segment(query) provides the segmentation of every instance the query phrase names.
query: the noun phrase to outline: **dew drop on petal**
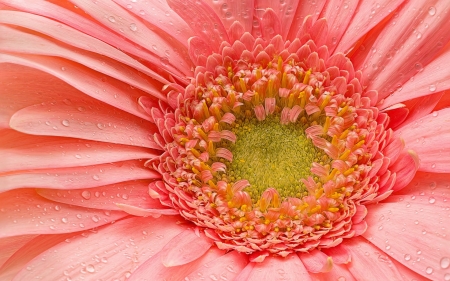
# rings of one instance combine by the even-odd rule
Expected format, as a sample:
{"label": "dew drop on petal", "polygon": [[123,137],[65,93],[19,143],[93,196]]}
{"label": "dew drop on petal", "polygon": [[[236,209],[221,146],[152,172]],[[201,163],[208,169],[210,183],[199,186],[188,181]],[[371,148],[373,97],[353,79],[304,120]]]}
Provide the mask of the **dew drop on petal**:
{"label": "dew drop on petal", "polygon": [[88,264],[86,267],[86,271],[90,273],[94,273],[95,272],[95,268],[92,264]]}
{"label": "dew drop on petal", "polygon": [[444,275],[444,280],[446,281],[450,281],[450,273],[448,273]]}
{"label": "dew drop on petal", "polygon": [[61,122],[63,126],[67,127],[71,124],[70,123],[69,121],[65,119],[66,120],[62,120],[62,122]]}
{"label": "dew drop on petal", "polygon": [[61,218],[61,220],[63,223],[67,223],[68,221],[69,220],[65,217]]}
{"label": "dew drop on petal", "polygon": [[428,13],[430,16],[434,16],[436,13],[436,8],[432,6],[430,8],[429,6]]}
{"label": "dew drop on petal", "polygon": [[91,221],[98,222],[99,222],[100,219],[99,218],[97,215],[93,215],[91,219],[93,220]]}
{"label": "dew drop on petal", "polygon": [[434,204],[436,201],[437,200],[433,197],[431,197],[430,196],[429,201],[430,204]]}
{"label": "dew drop on petal", "polygon": [[111,16],[107,18],[109,19],[108,20],[113,23],[117,21],[116,20],[115,17]]}
{"label": "dew drop on petal", "polygon": [[86,190],[84,190],[81,194],[82,197],[87,200],[91,198],[91,194],[90,191]]}
{"label": "dew drop on petal", "polygon": [[427,267],[426,269],[426,273],[429,274],[429,275],[433,273],[433,269],[431,267]]}
{"label": "dew drop on petal", "polygon": [[440,261],[440,267],[443,269],[445,269],[449,268],[450,264],[450,258],[448,257],[443,257]]}
{"label": "dew drop on petal", "polygon": [[133,23],[129,25],[130,30],[133,31],[137,31],[138,28],[137,28],[136,24]]}
{"label": "dew drop on petal", "polygon": [[438,112],[436,111],[435,110],[432,114],[433,117],[437,117],[438,116]]}
{"label": "dew drop on petal", "polygon": [[97,175],[94,175],[92,178],[97,181],[101,178]]}
{"label": "dew drop on petal", "polygon": [[408,261],[412,258],[411,257],[409,254],[405,254],[404,257],[405,260]]}
{"label": "dew drop on petal", "polygon": [[431,92],[435,92],[436,90],[436,85],[432,84],[429,86],[429,91]]}

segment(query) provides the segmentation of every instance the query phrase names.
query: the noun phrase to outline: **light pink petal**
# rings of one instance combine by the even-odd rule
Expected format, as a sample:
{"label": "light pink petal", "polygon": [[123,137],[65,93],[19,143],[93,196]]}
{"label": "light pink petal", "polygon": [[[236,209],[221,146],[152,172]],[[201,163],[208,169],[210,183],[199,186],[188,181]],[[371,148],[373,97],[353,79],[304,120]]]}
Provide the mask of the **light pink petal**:
{"label": "light pink petal", "polygon": [[149,5],[143,1],[137,1],[131,2],[127,0],[112,0],[124,8],[125,8],[129,11],[165,32],[177,41],[176,45],[181,44],[187,47],[187,40],[194,35],[188,24],[177,14],[171,10],[166,1],[154,1]]}
{"label": "light pink petal", "polygon": [[207,252],[207,251],[213,244],[211,240],[202,235],[198,235],[194,231],[189,229],[181,233],[168,242],[161,251],[161,256],[160,256],[162,264],[167,267],[172,267],[186,264],[191,262],[197,259]]}
{"label": "light pink petal", "polygon": [[16,236],[0,238],[0,249],[2,249],[2,251],[0,251],[0,279],[2,270],[1,269],[5,262],[19,249],[24,245],[26,244],[35,237],[37,236],[35,235],[19,235],[21,236]]}
{"label": "light pink petal", "polygon": [[258,15],[258,17],[262,16],[263,9],[271,8],[279,17],[281,22],[281,34],[285,39],[291,27],[291,25],[294,20],[295,15],[295,10],[296,12],[298,6],[307,5],[309,4],[304,4],[298,5],[301,3],[296,0],[281,1],[265,0],[255,0],[255,7],[257,7],[256,12]]}
{"label": "light pink petal", "polygon": [[401,189],[405,187],[414,177],[417,170],[419,166],[419,160],[417,156],[414,152],[410,151],[409,152],[403,151],[399,156],[396,162],[392,164],[389,168],[391,172],[396,173],[396,179],[395,183],[392,188],[392,190],[396,191]]}
{"label": "light pink petal", "polygon": [[[73,46],[89,51],[100,54],[135,68],[165,84],[167,80],[155,72],[124,53],[120,49],[139,57],[160,64],[156,59],[151,58],[149,54],[137,48],[132,44],[107,29],[72,12],[67,7],[63,8],[46,1],[38,1],[28,2],[13,0],[4,0],[7,4],[20,10],[31,12],[27,13],[12,11],[0,11],[0,22],[21,26],[47,35]],[[172,71],[178,71],[174,68],[172,69],[168,68]],[[50,19],[57,19],[57,22]],[[46,17],[36,16],[42,15]]]}
{"label": "light pink petal", "polygon": [[292,41],[295,39],[298,32],[301,28],[304,22],[304,19],[308,16],[312,16],[312,22],[315,22],[318,18],[323,8],[327,1],[305,0],[306,1],[302,1],[300,5],[298,5],[294,13],[294,20],[291,25],[287,35],[283,34],[283,36]]}
{"label": "light pink petal", "polygon": [[0,224],[2,227],[0,230],[0,237],[5,237],[26,234],[53,234],[80,231],[108,224],[127,215],[126,213],[119,211],[108,211],[78,207],[55,202],[48,200],[37,195],[35,191],[31,189],[21,189],[2,193],[0,195],[0,202],[2,202],[2,212],[0,212]]}
{"label": "light pink petal", "polygon": [[116,203],[117,207],[129,214],[136,216],[147,217],[152,216],[150,217],[158,218],[163,215],[167,216],[168,215],[178,215],[179,211],[172,209],[165,209],[161,208],[153,209],[146,209],[122,203]]}
{"label": "light pink petal", "polygon": [[2,137],[0,143],[0,159],[4,159],[0,164],[0,173],[20,170],[58,168],[63,167],[85,166],[136,159],[150,159],[154,157],[156,153],[152,153],[149,149],[133,146],[128,146],[76,139],[55,137],[37,136],[32,136],[24,134],[11,130],[2,131]]}
{"label": "light pink petal", "polygon": [[[44,71],[66,82],[87,95],[137,116],[148,118],[145,114],[139,107],[137,101],[141,95],[145,95],[144,92],[136,88],[133,89],[128,85],[98,72],[67,60],[55,57],[41,57],[29,55],[12,55],[2,54],[0,57],[0,62],[5,62],[23,65]],[[157,98],[166,99],[161,94]]]}
{"label": "light pink petal", "polygon": [[15,113],[12,117],[10,123],[11,128],[23,133],[39,135],[71,137],[89,140],[153,148],[160,148],[153,140],[152,132],[156,132],[156,127],[154,124],[111,107],[106,106],[98,102],[93,102],[73,101],[69,103],[63,101],[55,102],[35,105],[27,107]]}
{"label": "light pink petal", "polygon": [[411,100],[409,102],[409,113],[406,120],[400,126],[405,126],[431,113],[436,106],[442,99],[443,96],[450,94],[450,92],[444,92],[446,91],[440,93],[429,95]]}
{"label": "light pink petal", "polygon": [[450,115],[450,109],[447,108],[433,113],[403,127],[400,130],[396,131],[394,135],[401,138],[405,141],[405,148],[415,151],[419,158],[419,171],[425,171],[441,173],[450,172],[450,142],[448,141],[450,137],[450,126],[448,126]]}
{"label": "light pink petal", "polygon": [[328,39],[326,43],[331,52],[347,30],[347,27],[354,14],[359,1],[357,0],[329,0],[320,14],[320,18],[325,18],[328,24]]}
{"label": "light pink petal", "polygon": [[254,0],[237,1],[217,0],[210,1],[205,1],[214,11],[219,17],[224,26],[227,30],[231,27],[234,22],[237,21],[244,27],[245,31],[251,33],[252,29],[252,21],[254,13],[255,7]]}
{"label": "light pink petal", "polygon": [[210,262],[206,263],[202,266],[188,275],[184,280],[195,281],[203,281],[205,277],[214,280],[237,280],[236,277],[245,267],[248,263],[248,259],[246,254],[240,253],[236,251],[232,251]]}
{"label": "light pink petal", "polygon": [[[365,239],[360,237],[354,237],[347,240],[344,245],[351,253],[352,257],[352,261],[347,265],[350,272],[357,280],[363,279],[366,277],[375,277],[380,280],[403,280],[399,272],[393,264],[388,256],[383,252]],[[391,238],[386,238],[387,239],[391,240]]]}
{"label": "light pink petal", "polygon": [[212,8],[202,1],[201,2],[192,0],[169,0],[168,3],[173,10],[177,13],[188,23],[194,23],[190,25],[196,35],[204,41],[209,43],[212,50],[218,53],[220,45],[223,41],[229,41],[227,31],[217,15],[212,9]]}
{"label": "light pink petal", "polygon": [[[308,272],[297,255],[291,254],[285,258],[279,257],[267,257],[263,262],[255,264],[247,279],[245,280],[252,281],[271,280],[275,281],[288,280],[299,280],[310,281],[312,280]],[[237,280],[243,280],[242,278]]]}
{"label": "light pink petal", "polygon": [[[450,19],[450,14],[447,12],[450,7],[450,2],[446,1],[432,0],[419,0],[415,1],[407,1],[398,12],[398,16],[392,17],[387,23],[386,27],[383,29],[373,45],[371,51],[363,64],[369,67],[362,69],[365,79],[368,83],[368,90],[378,90],[380,100],[387,97],[396,89],[407,81],[418,72],[423,70],[423,67],[430,63],[441,49],[446,45],[450,38],[450,34],[447,30],[446,26]],[[396,41],[391,39],[396,37]]]}
{"label": "light pink petal", "polygon": [[43,197],[53,201],[79,206],[97,209],[121,210],[116,204],[120,203],[127,204],[147,209],[158,209],[163,208],[159,200],[152,199],[149,195],[148,184],[149,186],[149,180],[132,180],[118,183],[85,189],[74,190],[70,189],[66,190],[62,189],[37,189],[36,192]]}
{"label": "light pink petal", "polygon": [[[12,280],[16,274],[24,268],[26,264],[38,255],[52,247],[74,236],[74,233],[65,233],[61,234],[33,235],[33,237],[36,237],[24,245],[19,245],[20,247],[5,263],[0,269],[0,280]],[[3,238],[6,239],[12,239],[16,237],[11,237],[9,238]]]}
{"label": "light pink petal", "polygon": [[395,193],[397,195],[408,195],[415,199],[417,198],[420,201],[424,202],[426,201],[435,203],[440,197],[441,201],[437,203],[442,205],[442,204],[450,195],[450,189],[449,185],[450,181],[450,174],[446,173],[434,173],[418,172],[414,178],[407,187]]}
{"label": "light pink petal", "polygon": [[[137,70],[106,57],[102,57],[96,54],[68,46],[62,46],[38,36],[23,32],[7,27],[0,27],[0,41],[5,42],[0,45],[0,50],[10,52],[39,55],[58,56],[76,62],[83,62],[83,65],[135,87],[140,89],[148,93],[158,92],[157,87],[161,85],[154,85],[148,80],[142,77]],[[148,119],[149,117],[141,114],[140,116]]]}
{"label": "light pink petal", "polygon": [[128,278],[135,269],[161,250],[167,242],[186,228],[184,224],[177,224],[177,220],[184,220],[179,217],[165,217],[164,219],[142,218],[131,218],[125,219],[91,232],[85,232],[67,240],[49,249],[29,262],[15,278],[15,280],[31,280],[37,278],[49,280],[63,280],[68,278],[72,280],[95,280],[99,279],[110,280],[117,278],[122,279]]}
{"label": "light pink petal", "polygon": [[351,18],[350,24],[347,27],[342,37],[338,42],[335,52],[341,52],[345,53],[351,49],[355,43],[364,35],[381,22],[388,16],[401,4],[406,0],[365,0],[359,2],[358,6],[355,13]]}
{"label": "light pink petal", "polygon": [[173,281],[186,280],[185,277],[192,273],[192,272],[201,268],[206,264],[212,263],[219,258],[225,254],[225,251],[219,250],[214,247],[207,251],[203,256],[189,263],[183,265],[171,267],[165,267],[162,262],[161,259],[162,252],[161,252],[149,259],[136,270],[131,276],[128,280],[132,281],[151,280],[160,280]]}
{"label": "light pink petal", "polygon": [[351,262],[351,255],[349,251],[344,247],[340,244],[334,247],[323,249],[322,250],[325,254],[331,257],[332,257],[334,264],[346,264],[350,262]]}
{"label": "light pink petal", "polygon": [[299,253],[298,255],[303,264],[308,271],[312,273],[329,272],[333,266],[333,259],[321,251],[315,249],[307,253]]}
{"label": "light pink petal", "polygon": [[448,194],[442,198],[439,192],[435,199],[430,200],[430,197],[419,197],[407,195],[390,196],[387,200],[393,203],[382,203],[368,206],[368,215],[366,218],[369,227],[363,236],[380,249],[407,267],[425,277],[435,280],[444,280],[444,276],[448,271],[448,263],[446,263],[450,257],[450,250],[448,237],[450,236],[450,228],[447,227],[450,220],[450,215],[447,202]]}
{"label": "light pink petal", "polygon": [[95,187],[132,180],[147,179],[157,179],[161,177],[159,173],[144,167],[142,163],[138,161],[127,161],[125,162],[120,162],[81,167],[74,167],[54,169],[29,171],[18,174],[8,174],[0,177],[0,192],[20,188],[41,188],[64,189],[77,189]]}
{"label": "light pink petal", "polygon": [[348,265],[337,264],[333,264],[331,271],[323,273],[311,273],[311,276],[313,280],[324,280],[348,281],[352,281],[363,280],[365,279],[360,277],[356,278],[355,278],[348,269]]}
{"label": "light pink petal", "polygon": [[[183,56],[186,50],[181,44],[172,43],[164,37],[166,36],[153,31],[139,19],[128,12],[114,2],[99,1],[94,3],[93,1],[71,0],[72,3],[76,5],[86,13],[111,30],[133,42],[152,53],[152,55],[158,62],[155,66],[167,68],[167,65],[179,70],[185,74],[190,73],[190,62],[187,56]],[[166,49],[172,51],[169,56],[165,53]]]}

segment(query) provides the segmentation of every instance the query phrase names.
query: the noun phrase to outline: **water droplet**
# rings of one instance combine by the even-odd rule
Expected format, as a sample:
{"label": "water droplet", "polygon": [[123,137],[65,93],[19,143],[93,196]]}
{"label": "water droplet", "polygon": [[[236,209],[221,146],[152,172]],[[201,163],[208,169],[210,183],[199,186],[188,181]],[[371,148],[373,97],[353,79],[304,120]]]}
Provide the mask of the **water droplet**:
{"label": "water droplet", "polygon": [[92,264],[88,264],[86,267],[86,271],[90,273],[94,273],[95,272],[95,268]]}
{"label": "water droplet", "polygon": [[127,279],[131,276],[131,272],[127,271],[126,273],[125,271],[125,278],[127,278]]}
{"label": "water droplet", "polygon": [[100,179],[98,175],[94,175],[92,178],[97,181]]}
{"label": "water droplet", "polygon": [[140,10],[139,13],[141,15],[145,15],[145,11],[144,10]]}
{"label": "water droplet", "polygon": [[340,278],[339,276],[337,280],[340,281],[346,281],[346,278],[344,276],[340,276]]}
{"label": "water droplet", "polygon": [[422,33],[418,32],[416,35],[416,38],[419,39],[422,37]]}
{"label": "water droplet", "polygon": [[430,8],[429,6],[428,13],[430,16],[434,16],[436,13],[436,8],[432,6]]}
{"label": "water droplet", "polygon": [[71,123],[67,120],[62,120],[62,122],[61,122],[63,126],[68,127],[70,124]]}
{"label": "water droplet", "polygon": [[63,223],[67,223],[68,221],[69,220],[65,217],[61,218],[61,220]]}
{"label": "water droplet", "polygon": [[57,211],[61,210],[61,207],[58,205],[57,205],[53,208]]}
{"label": "water droplet", "polygon": [[84,199],[89,200],[91,198],[91,194],[90,191],[86,190],[84,190],[81,194],[81,195]]}
{"label": "water droplet", "polygon": [[115,17],[111,16],[107,18],[109,19],[108,20],[113,23],[116,22]]}
{"label": "water droplet", "polygon": [[101,123],[97,123],[97,127],[100,129],[104,129],[105,127],[105,125]]}
{"label": "water droplet", "polygon": [[426,273],[429,274],[429,275],[433,273],[433,269],[431,267],[427,267],[426,269]]}
{"label": "water droplet", "polygon": [[437,166],[436,165],[434,162],[431,166],[432,170],[433,169]]}
{"label": "water droplet", "polygon": [[75,158],[80,159],[83,157],[79,154],[77,154],[76,153]]}
{"label": "water droplet", "polygon": [[446,281],[450,281],[450,273],[448,273],[444,275],[444,280]]}
{"label": "water droplet", "polygon": [[447,269],[450,265],[450,258],[448,257],[443,257],[440,261],[440,267],[444,269]]}
{"label": "water droplet", "polygon": [[130,30],[133,31],[137,31],[138,28],[137,28],[136,24],[133,23],[129,25]]}
{"label": "water droplet", "polygon": [[93,215],[91,219],[93,220],[91,221],[97,222],[95,223],[99,222],[100,219],[99,218],[97,215]]}
{"label": "water droplet", "polygon": [[127,200],[129,198],[128,194],[122,194],[122,197],[121,195],[122,199]]}
{"label": "water droplet", "polygon": [[432,114],[433,117],[436,117],[440,114],[436,111],[434,111]]}
{"label": "water droplet", "polygon": [[130,9],[134,8],[133,7],[131,4],[127,4],[127,8]]}
{"label": "water droplet", "polygon": [[408,261],[412,258],[411,257],[409,254],[405,254],[404,257],[405,260]]}
{"label": "water droplet", "polygon": [[64,71],[67,69],[65,67],[61,67],[61,70]]}
{"label": "water droplet", "polygon": [[436,201],[437,200],[433,197],[431,197],[430,196],[429,201],[430,204],[434,204]]}
{"label": "water droplet", "polygon": [[435,92],[436,90],[436,86],[433,84],[432,83],[429,87],[429,91],[431,92]]}

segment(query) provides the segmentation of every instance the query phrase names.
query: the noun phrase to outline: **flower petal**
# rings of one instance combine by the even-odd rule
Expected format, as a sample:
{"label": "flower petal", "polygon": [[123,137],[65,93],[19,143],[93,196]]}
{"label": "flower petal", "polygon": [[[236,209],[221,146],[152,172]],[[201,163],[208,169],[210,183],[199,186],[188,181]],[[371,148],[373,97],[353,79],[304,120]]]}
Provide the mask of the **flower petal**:
{"label": "flower petal", "polygon": [[57,280],[68,278],[73,280],[82,279],[103,279],[108,280],[116,278],[127,278],[139,266],[146,262],[149,257],[159,252],[167,242],[186,228],[183,224],[176,224],[180,217],[166,217],[162,219],[136,218],[125,219],[92,232],[85,232],[67,240],[49,249],[29,262],[15,278],[19,280],[29,280],[39,277],[51,280]]}
{"label": "flower petal", "polygon": [[450,127],[447,125],[450,117],[450,109],[447,108],[433,113],[418,120],[413,123],[406,126],[395,132],[394,136],[402,138],[405,142],[405,148],[415,151],[420,159],[419,166],[419,171],[424,171],[444,173],[450,172],[450,149],[450,142],[447,141],[450,137]]}
{"label": "flower petal", "polygon": [[297,255],[293,254],[285,258],[277,257],[267,257],[263,262],[259,263],[255,263],[253,268],[249,275],[248,274],[248,279],[236,278],[236,280],[261,281],[259,280],[271,280],[275,281],[282,280],[301,280],[308,281],[312,280],[308,272]]}
{"label": "flower petal", "polygon": [[0,238],[0,247],[2,250],[0,253],[0,279],[1,277],[1,269],[5,262],[19,249],[24,245],[28,243],[31,240],[37,236],[35,235],[22,235],[20,236],[16,236],[10,237]]}
{"label": "flower petal", "polygon": [[305,0],[301,4],[297,6],[294,16],[294,20],[291,25],[286,38],[292,41],[296,38],[298,31],[303,27],[304,19],[308,16],[312,17],[312,22],[315,22],[318,18],[323,8],[327,1]]}
{"label": "flower petal", "polygon": [[[407,267],[425,277],[432,278],[435,280],[444,280],[444,274],[448,273],[445,264],[441,264],[441,260],[450,257],[450,248],[448,245],[449,227],[443,227],[448,225],[450,215],[445,206],[448,206],[443,199],[436,198],[436,202],[430,204],[429,198],[414,200],[414,196],[390,196],[389,201],[397,201],[393,203],[383,203],[368,206],[368,213],[366,220],[370,226],[363,235],[366,238],[380,249]],[[435,214],[439,214],[438,218]]]}
{"label": "flower petal", "polygon": [[314,273],[329,272],[333,266],[333,262],[332,258],[328,256],[324,253],[323,252],[316,249],[313,250],[307,253],[299,253],[298,255],[305,267],[309,272]]}
{"label": "flower petal", "polygon": [[168,267],[172,267],[186,264],[191,262],[197,259],[203,255],[212,245],[212,241],[204,236],[199,236],[192,230],[186,230],[170,240],[161,251],[161,261],[164,266]]}
{"label": "flower petal", "polygon": [[105,224],[109,224],[113,221],[124,217],[128,214],[120,211],[108,211],[83,208],[54,202],[41,197],[32,189],[22,189],[1,193],[0,196],[0,202],[2,202],[2,210],[0,213],[0,223],[2,227],[0,231],[0,237],[6,237],[25,234],[53,234],[80,231],[100,226]]}

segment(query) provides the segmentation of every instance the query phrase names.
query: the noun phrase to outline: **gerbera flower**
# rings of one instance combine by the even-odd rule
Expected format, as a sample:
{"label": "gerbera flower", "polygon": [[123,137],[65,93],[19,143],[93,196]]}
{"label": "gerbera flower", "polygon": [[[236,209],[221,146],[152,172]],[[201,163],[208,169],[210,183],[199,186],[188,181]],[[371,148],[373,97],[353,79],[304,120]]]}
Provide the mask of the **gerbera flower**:
{"label": "gerbera flower", "polygon": [[0,275],[2,280],[443,280],[450,280],[449,203],[450,182],[449,73],[446,63],[450,61],[449,2],[445,0],[345,1],[197,1],[189,0],[39,1],[1,0],[0,9],[1,88],[0,193]]}

